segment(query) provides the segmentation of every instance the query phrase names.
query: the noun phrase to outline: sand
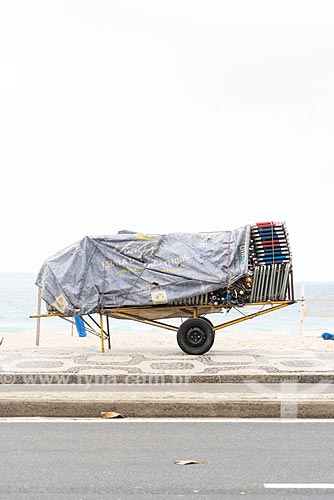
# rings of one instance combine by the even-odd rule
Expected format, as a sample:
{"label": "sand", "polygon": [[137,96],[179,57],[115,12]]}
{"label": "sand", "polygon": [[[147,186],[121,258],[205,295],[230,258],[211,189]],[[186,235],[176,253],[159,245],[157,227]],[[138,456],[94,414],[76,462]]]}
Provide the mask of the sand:
{"label": "sand", "polygon": [[[334,341],[322,339],[320,335],[307,335],[279,333],[257,334],[244,334],[241,330],[234,333],[227,334],[222,330],[216,333],[215,342],[210,354],[214,354],[215,349],[220,351],[231,350],[247,350],[251,349],[262,350],[285,350],[289,349],[327,351],[334,350]],[[176,348],[176,333],[156,328],[156,332],[137,331],[111,332],[112,350],[127,350],[132,351]],[[75,330],[72,336],[70,331],[66,333],[48,333],[41,331],[40,338],[40,347],[53,349],[60,348],[83,348],[101,350],[101,340],[96,336],[89,334],[85,337],[79,337]],[[0,334],[0,341],[3,336],[3,341],[0,347],[1,351],[10,350],[18,350],[36,347],[36,337],[35,332],[25,333],[17,333],[9,332]],[[105,347],[107,350],[107,344],[105,340]]]}

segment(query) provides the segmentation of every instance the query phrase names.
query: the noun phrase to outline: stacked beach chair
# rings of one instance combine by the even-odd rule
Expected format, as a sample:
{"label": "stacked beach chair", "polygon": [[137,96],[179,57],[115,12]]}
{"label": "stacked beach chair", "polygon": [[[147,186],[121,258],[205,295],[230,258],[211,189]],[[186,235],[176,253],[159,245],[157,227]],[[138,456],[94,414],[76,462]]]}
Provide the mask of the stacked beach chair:
{"label": "stacked beach chair", "polygon": [[252,275],[252,288],[250,296],[250,302],[255,303],[269,301],[285,300],[290,284],[289,278],[292,270],[291,255],[287,229],[284,223],[268,222],[254,224],[251,228],[251,233],[249,255],[249,268]]}
{"label": "stacked beach chair", "polygon": [[240,306],[252,303],[259,303],[271,301],[280,301],[293,298],[292,269],[291,254],[287,228],[283,222],[265,222],[252,225],[250,231],[248,266],[248,275],[228,284],[229,285],[209,293],[174,302],[175,305],[202,305],[209,304],[216,307],[221,306],[225,307]]}

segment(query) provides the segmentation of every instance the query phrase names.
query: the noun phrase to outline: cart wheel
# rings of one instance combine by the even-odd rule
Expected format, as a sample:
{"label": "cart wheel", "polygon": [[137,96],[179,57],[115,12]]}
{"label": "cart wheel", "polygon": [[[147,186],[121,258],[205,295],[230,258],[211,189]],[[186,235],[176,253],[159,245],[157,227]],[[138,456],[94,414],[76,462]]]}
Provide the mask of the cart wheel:
{"label": "cart wheel", "polygon": [[177,334],[177,341],[179,346],[185,353],[195,355],[203,354],[210,350],[214,342],[215,334],[213,329],[209,322],[203,318],[193,318],[185,321],[179,328]]}
{"label": "cart wheel", "polygon": [[211,320],[204,316],[199,317],[202,319],[203,319],[208,322],[211,326],[212,328],[213,326],[213,322],[212,324]]}

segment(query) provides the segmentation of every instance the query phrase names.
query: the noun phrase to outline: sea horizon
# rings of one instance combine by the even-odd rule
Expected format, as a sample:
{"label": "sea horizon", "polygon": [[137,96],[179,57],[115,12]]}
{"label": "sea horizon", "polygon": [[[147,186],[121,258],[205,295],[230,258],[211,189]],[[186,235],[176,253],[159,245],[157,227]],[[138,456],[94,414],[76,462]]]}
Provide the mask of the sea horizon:
{"label": "sea horizon", "polygon": [[[0,273],[0,333],[31,332],[36,329],[36,321],[29,317],[36,314],[38,289],[35,284],[36,274],[29,272],[17,272],[7,271]],[[245,321],[236,325],[224,328],[221,332],[232,333],[299,333],[300,327],[300,302],[278,311],[271,312],[261,317]],[[334,297],[334,281],[306,281],[302,282],[295,282],[294,287],[295,300],[299,301],[301,297],[301,290],[303,284],[305,298],[313,298]],[[334,312],[332,317],[305,317],[303,325],[303,333],[309,335],[320,335],[326,331],[334,333]],[[162,331],[158,328],[132,321],[112,319],[111,324],[112,331]],[[43,330],[50,333],[65,332],[71,330],[71,324],[59,318],[46,318],[41,321]],[[232,310],[228,313],[211,315],[215,324],[231,320],[239,315]],[[257,306],[248,306],[242,309],[243,314],[248,314],[257,310]],[[181,320],[167,320],[172,324],[179,324]]]}

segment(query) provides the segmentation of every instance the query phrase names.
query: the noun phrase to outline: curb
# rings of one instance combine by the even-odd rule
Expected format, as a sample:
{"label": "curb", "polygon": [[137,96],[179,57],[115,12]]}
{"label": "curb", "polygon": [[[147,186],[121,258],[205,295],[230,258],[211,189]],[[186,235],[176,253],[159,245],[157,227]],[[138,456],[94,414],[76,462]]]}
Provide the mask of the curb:
{"label": "curb", "polygon": [[102,411],[118,412],[126,417],[149,418],[184,418],[188,417],[199,418],[317,418],[334,418],[334,401],[305,401],[296,403],[292,401],[273,401],[260,399],[249,401],[245,400],[211,401],[164,400],[152,399],[147,401],[137,400],[128,401],[124,400],[112,400],[86,401],[82,400],[70,401],[52,399],[40,401],[34,401],[18,397],[15,401],[0,399],[0,417],[65,417],[88,418],[98,418]]}

